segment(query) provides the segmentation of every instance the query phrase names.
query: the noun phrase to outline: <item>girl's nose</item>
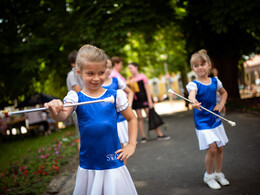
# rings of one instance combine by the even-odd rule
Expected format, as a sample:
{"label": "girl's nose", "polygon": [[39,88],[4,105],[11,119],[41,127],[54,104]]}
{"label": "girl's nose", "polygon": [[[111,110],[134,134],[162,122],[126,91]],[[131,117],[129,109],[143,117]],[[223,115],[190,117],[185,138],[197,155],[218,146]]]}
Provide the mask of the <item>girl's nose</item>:
{"label": "girl's nose", "polygon": [[94,80],[99,80],[100,79],[98,75],[95,75],[94,78]]}

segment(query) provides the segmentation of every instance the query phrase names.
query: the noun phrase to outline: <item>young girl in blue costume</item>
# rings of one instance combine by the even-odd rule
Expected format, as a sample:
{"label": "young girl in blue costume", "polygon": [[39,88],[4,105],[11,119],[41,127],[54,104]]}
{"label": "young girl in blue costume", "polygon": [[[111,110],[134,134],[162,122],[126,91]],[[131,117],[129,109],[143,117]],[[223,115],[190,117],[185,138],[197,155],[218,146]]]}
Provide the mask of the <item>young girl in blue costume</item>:
{"label": "young girl in blue costume", "polygon": [[[137,121],[135,116],[128,103],[125,93],[121,90],[112,90],[101,88],[106,77],[105,73],[107,61],[107,57],[103,50],[91,45],[84,45],[79,50],[76,62],[78,73],[81,77],[85,86],[80,92],[70,91],[64,99],[64,104],[98,100],[114,96],[116,103],[110,103],[106,102],[82,105],[75,107],[63,107],[63,103],[59,100],[53,100],[45,105],[46,108],[51,108],[51,116],[57,121],[63,121],[72,113],[73,109],[77,112],[80,134],[81,143],[80,152],[80,163],[78,169],[74,193],[76,195],[86,194],[89,195],[118,195],[123,194],[132,195],[137,194],[133,181],[126,167],[123,163],[123,160],[128,159],[134,152],[136,147],[137,129]],[[128,144],[125,148],[121,149],[117,131],[117,112],[121,112],[128,122],[129,138]]]}
{"label": "young girl in blue costume", "polygon": [[[214,115],[204,110],[200,110],[201,105],[206,108],[219,114],[223,108],[225,104],[227,97],[227,93],[222,84],[220,80],[216,77],[208,77],[211,66],[211,62],[206,50],[201,50],[198,52],[193,54],[190,61],[192,69],[198,77],[194,81],[189,83],[186,87],[189,93],[189,98],[193,103],[193,107],[197,109],[194,110],[194,118],[197,136],[200,150],[207,150],[205,161],[206,171],[204,175],[204,182],[212,189],[220,189],[221,187],[219,183],[224,186],[229,184],[229,182],[221,171],[222,169],[223,151],[223,147],[228,141],[221,119]],[[216,91],[220,92],[221,98],[220,103],[216,105]],[[215,165],[215,172],[213,173],[214,163]]]}
{"label": "young girl in blue costume", "polygon": [[[128,97],[129,107],[131,107],[133,99],[133,95],[134,95],[133,91],[128,87],[126,85],[119,77],[111,78],[109,77],[111,73],[112,69],[112,63],[110,59],[108,58],[107,60],[106,77],[104,84],[102,86],[103,88],[108,89],[112,89],[116,90],[121,89],[128,94]],[[127,121],[119,111],[117,114],[117,126],[118,134],[122,149],[123,148],[128,144],[128,126]],[[127,161],[128,160],[124,160],[124,164],[126,165]]]}

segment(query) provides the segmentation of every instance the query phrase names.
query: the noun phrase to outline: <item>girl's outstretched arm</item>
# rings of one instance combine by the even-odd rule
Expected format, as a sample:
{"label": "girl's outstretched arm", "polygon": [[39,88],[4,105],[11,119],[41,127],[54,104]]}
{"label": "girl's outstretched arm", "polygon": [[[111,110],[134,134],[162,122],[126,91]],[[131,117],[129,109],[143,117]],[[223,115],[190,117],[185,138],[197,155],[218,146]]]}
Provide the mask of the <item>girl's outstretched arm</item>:
{"label": "girl's outstretched arm", "polygon": [[128,108],[120,112],[124,116],[128,123],[128,124],[129,141],[125,148],[117,150],[115,154],[120,153],[117,159],[124,160],[129,158],[134,152],[136,147],[137,131],[137,120],[135,115],[131,108],[128,105]]}
{"label": "girl's outstretched arm", "polygon": [[45,107],[50,110],[50,116],[55,120],[59,122],[61,122],[67,119],[73,110],[73,107],[63,107],[63,105],[62,101],[58,99],[55,99],[49,102],[44,104]]}
{"label": "girl's outstretched arm", "polygon": [[196,99],[196,91],[195,90],[191,90],[189,93],[188,99],[192,101],[193,102],[192,107],[193,105],[193,108],[200,110],[201,110],[200,107],[201,107],[201,103],[199,103]]}

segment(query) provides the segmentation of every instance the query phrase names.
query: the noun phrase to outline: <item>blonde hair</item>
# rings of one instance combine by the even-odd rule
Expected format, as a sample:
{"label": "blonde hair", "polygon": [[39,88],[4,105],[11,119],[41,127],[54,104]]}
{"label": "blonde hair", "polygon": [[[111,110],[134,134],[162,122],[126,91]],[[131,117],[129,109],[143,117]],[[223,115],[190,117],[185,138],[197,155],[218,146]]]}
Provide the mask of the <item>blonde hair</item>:
{"label": "blonde hair", "polygon": [[199,59],[202,63],[209,62],[207,63],[211,64],[211,61],[209,56],[208,55],[206,50],[204,49],[202,49],[192,55],[190,61],[191,67],[193,67],[197,62],[198,64]]}
{"label": "blonde hair", "polygon": [[82,71],[83,67],[87,65],[88,65],[88,63],[98,62],[99,63],[104,63],[104,66],[106,66],[107,62],[107,56],[103,50],[92,45],[88,44],[84,45],[79,49],[78,54],[76,60],[76,66],[79,71]]}

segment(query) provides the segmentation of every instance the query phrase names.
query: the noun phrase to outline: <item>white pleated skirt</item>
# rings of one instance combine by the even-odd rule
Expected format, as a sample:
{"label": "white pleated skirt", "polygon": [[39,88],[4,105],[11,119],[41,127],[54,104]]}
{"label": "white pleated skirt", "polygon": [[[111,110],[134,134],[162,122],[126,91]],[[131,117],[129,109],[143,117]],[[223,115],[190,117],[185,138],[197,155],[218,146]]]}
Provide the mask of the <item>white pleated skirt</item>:
{"label": "white pleated skirt", "polygon": [[124,145],[128,143],[129,138],[128,131],[128,125],[127,120],[123,120],[125,121],[119,122],[117,124],[117,128],[119,139],[121,144],[125,144]]}
{"label": "white pleated skirt", "polygon": [[229,141],[225,132],[225,130],[223,124],[221,124],[221,125],[213,129],[201,130],[197,130],[196,128],[196,132],[199,144],[199,149],[201,150],[205,150],[209,148],[209,145],[215,142],[216,142],[217,146],[220,147],[225,146],[228,141]]}
{"label": "white pleated skirt", "polygon": [[137,192],[130,174],[126,166],[121,166],[121,167],[113,169],[103,170],[90,170],[79,167],[78,168],[75,187],[73,195],[137,195]]}

